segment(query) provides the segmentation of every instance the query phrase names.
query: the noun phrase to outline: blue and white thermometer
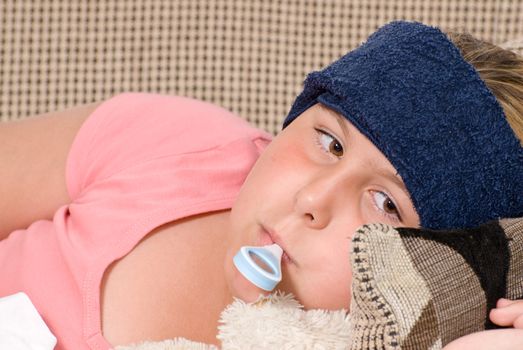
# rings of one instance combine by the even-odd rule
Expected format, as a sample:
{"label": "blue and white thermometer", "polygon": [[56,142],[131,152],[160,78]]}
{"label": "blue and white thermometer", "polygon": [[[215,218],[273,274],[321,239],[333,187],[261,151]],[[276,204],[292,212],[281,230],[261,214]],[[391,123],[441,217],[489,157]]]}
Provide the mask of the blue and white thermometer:
{"label": "blue and white thermometer", "polygon": [[240,249],[233,259],[234,264],[241,274],[254,285],[266,291],[272,291],[281,280],[282,279],[281,266],[281,260],[283,252],[282,248],[276,244],[259,247],[251,246],[245,246]]}

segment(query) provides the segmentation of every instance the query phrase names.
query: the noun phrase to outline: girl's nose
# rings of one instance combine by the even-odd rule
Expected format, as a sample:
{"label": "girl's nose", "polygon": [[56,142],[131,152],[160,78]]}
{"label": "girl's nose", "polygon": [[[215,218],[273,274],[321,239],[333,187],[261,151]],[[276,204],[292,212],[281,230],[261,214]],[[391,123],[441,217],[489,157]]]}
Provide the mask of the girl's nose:
{"label": "girl's nose", "polygon": [[336,198],[343,195],[343,186],[340,185],[341,179],[335,174],[322,174],[306,182],[298,191],[295,196],[295,211],[304,221],[307,226],[316,229],[321,229],[326,227],[330,222],[334,214],[335,208],[337,202]]}

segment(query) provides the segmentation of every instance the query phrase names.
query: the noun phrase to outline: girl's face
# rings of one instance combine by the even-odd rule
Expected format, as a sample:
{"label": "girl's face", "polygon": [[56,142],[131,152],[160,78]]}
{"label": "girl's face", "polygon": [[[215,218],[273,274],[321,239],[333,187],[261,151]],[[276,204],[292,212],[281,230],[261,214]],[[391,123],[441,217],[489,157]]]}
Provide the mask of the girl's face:
{"label": "girl's face", "polygon": [[250,285],[239,275],[232,263],[232,258],[241,246],[248,245],[260,246],[276,242],[284,251],[282,262],[283,281],[276,288],[292,294],[307,308],[349,309],[351,278],[349,255],[352,234],[361,224],[377,222],[398,226],[419,227],[419,219],[401,179],[385,156],[346,119],[318,103],[306,111],[286,128],[272,141],[256,163],[243,186],[231,212],[231,229],[228,255],[226,261],[226,272],[229,286],[234,296],[249,301],[255,298]]}

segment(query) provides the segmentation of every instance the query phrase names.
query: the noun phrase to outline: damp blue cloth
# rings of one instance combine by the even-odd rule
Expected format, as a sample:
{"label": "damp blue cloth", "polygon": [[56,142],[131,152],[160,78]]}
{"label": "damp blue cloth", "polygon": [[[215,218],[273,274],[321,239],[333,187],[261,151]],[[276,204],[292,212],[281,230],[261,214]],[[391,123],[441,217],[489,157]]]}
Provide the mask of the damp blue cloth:
{"label": "damp blue cloth", "polygon": [[388,158],[404,181],[421,221],[421,226],[434,229],[472,227],[492,219],[523,216],[523,149],[506,120],[501,106],[473,67],[463,59],[458,48],[439,29],[416,22],[396,21],[383,26],[358,48],[345,55],[322,70],[309,74],[304,83],[304,89],[296,99],[284,123],[284,128],[310,106],[319,102],[341,114],[365,135]]}

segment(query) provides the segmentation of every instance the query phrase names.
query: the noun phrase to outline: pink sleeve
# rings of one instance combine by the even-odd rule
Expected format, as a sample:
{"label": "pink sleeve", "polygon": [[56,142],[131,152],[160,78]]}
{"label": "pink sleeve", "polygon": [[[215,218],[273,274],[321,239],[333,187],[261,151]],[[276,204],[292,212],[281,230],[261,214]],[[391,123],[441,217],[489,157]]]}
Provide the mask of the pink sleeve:
{"label": "pink sleeve", "polygon": [[115,96],[103,103],[89,116],[80,129],[69,153],[66,169],[66,177],[67,187],[72,200],[76,199],[95,182],[99,182],[130,167],[161,157],[192,152],[198,152],[216,147],[232,140],[240,135],[257,137],[254,133],[263,134],[227,110],[205,102],[183,97],[138,93],[126,93]]}

